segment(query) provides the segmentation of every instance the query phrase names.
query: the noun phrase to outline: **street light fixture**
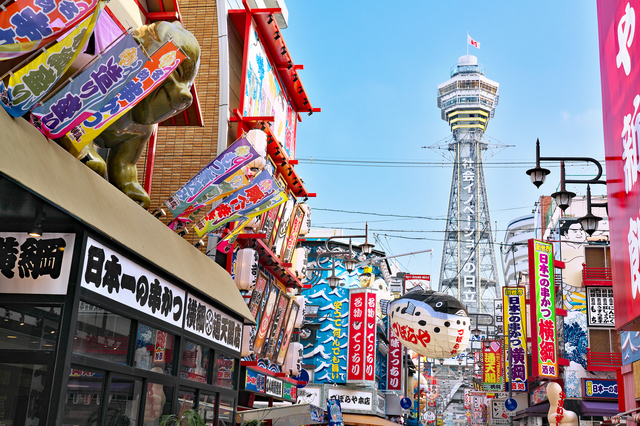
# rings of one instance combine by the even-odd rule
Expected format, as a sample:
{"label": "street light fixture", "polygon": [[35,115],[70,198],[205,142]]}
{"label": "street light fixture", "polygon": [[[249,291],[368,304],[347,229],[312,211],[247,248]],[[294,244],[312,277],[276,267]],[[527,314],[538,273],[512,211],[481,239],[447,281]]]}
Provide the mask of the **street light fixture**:
{"label": "street light fixture", "polygon": [[476,326],[476,328],[475,328],[471,331],[474,337],[478,338],[481,334],[482,333],[480,329]]}
{"label": "street light fixture", "polygon": [[[592,203],[591,199],[590,184],[599,184],[606,185],[606,180],[600,180],[603,172],[600,162],[590,157],[541,157],[539,139],[536,140],[536,167],[526,172],[531,178],[533,184],[539,188],[544,182],[546,176],[551,171],[540,167],[540,161],[557,161],[561,162],[561,186],[560,191],[553,193],[552,196],[555,200],[557,205],[564,211],[570,206],[572,197],[575,197],[575,193],[566,191],[565,184],[587,184],[587,215],[578,219],[586,233],[591,236],[597,229],[597,225],[601,218],[592,214],[591,207],[603,207],[608,209],[608,203]],[[597,167],[598,171],[596,177],[589,179],[565,179],[565,170],[564,161],[577,162],[585,162],[592,163]]]}

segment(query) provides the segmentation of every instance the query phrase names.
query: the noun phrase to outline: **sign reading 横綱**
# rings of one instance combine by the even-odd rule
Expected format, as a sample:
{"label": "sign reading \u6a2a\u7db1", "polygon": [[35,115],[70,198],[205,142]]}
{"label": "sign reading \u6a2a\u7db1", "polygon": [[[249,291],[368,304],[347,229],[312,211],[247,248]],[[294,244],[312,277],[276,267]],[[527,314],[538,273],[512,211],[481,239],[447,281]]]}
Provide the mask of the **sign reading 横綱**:
{"label": "sign reading \u6a2a\u7db1", "polygon": [[618,385],[616,380],[598,379],[582,378],[582,396],[586,399],[616,399],[619,397],[618,390]]}
{"label": "sign reading \u6a2a\u7db1", "polygon": [[[387,391],[402,391],[403,349],[399,339],[389,326],[387,332],[389,340],[389,351],[387,355]],[[389,320],[387,324],[391,324]]]}
{"label": "sign reading \u6a2a\u7db1", "polygon": [[376,292],[369,288],[356,288],[350,290],[349,339],[350,341],[348,355],[347,378],[347,383],[355,383],[362,384],[366,382],[373,382],[375,378],[376,340]]}
{"label": "sign reading \u6a2a\u7db1", "polygon": [[86,249],[84,257],[81,283],[82,287],[117,302],[181,328],[185,303],[185,291],[167,282],[118,253],[97,242],[91,238],[87,238]]}
{"label": "sign reading \u6a2a\u7db1", "polygon": [[222,313],[208,304],[198,299],[191,295],[188,295],[185,310],[185,320],[184,329],[221,345],[240,352],[242,340],[242,323]]}
{"label": "sign reading \u6a2a\u7db1", "polygon": [[554,272],[553,248],[551,243],[529,239],[529,261],[531,277],[530,282],[530,303],[532,338],[532,371],[534,377],[558,378],[556,334]]}
{"label": "sign reading \u6a2a\u7db1", "polygon": [[25,232],[18,233],[0,233],[0,293],[21,294],[66,294],[69,281],[69,276],[74,248],[75,234],[67,234],[48,233],[41,237],[31,237]]}
{"label": "sign reading \u6a2a\u7db1", "polygon": [[640,316],[640,238],[640,183],[638,178],[639,140],[640,123],[638,122],[640,109],[640,38],[635,32],[640,14],[640,0],[598,0],[598,20],[600,47],[600,60],[603,112],[603,123],[607,179],[608,210],[611,244],[611,261],[613,276],[613,290],[615,294],[615,328],[624,331],[633,330],[631,322]]}
{"label": "sign reading \u6a2a\u7db1", "polygon": [[505,357],[505,371],[510,371],[510,375],[505,375],[513,391],[523,392],[527,392],[527,361],[526,340],[527,336],[525,315],[526,311],[525,302],[525,287],[503,287],[503,301],[504,315],[503,313],[505,335],[509,336],[505,340],[505,345],[508,345],[510,339],[512,355],[512,365],[509,370],[509,357]]}

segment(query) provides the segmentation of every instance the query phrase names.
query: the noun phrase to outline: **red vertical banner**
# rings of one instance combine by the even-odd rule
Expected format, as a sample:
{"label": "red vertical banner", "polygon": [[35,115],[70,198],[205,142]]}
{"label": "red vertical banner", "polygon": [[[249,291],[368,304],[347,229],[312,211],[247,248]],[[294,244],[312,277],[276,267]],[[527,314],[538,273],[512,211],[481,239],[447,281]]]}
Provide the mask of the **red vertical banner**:
{"label": "red vertical banner", "polygon": [[366,291],[366,325],[365,348],[366,349],[364,370],[365,374],[364,381],[375,381],[376,342],[376,293],[373,291]]}
{"label": "red vertical banner", "polygon": [[389,338],[389,351],[387,355],[387,390],[402,391],[402,377],[403,361],[402,357],[403,349],[402,345],[394,332],[393,333],[390,326],[387,333]]}
{"label": "red vertical banner", "polygon": [[364,378],[364,371],[363,367],[365,351],[366,305],[366,293],[360,289],[351,289],[349,297],[350,301],[349,306],[349,335],[347,375],[347,382],[356,381],[362,381]]}
{"label": "red vertical banner", "polygon": [[634,331],[634,320],[640,317],[640,214],[640,185],[638,161],[639,156],[640,108],[640,37],[634,34],[640,11],[640,0],[597,0],[598,18],[604,142],[606,165],[607,194],[613,285],[616,329],[620,331]]}

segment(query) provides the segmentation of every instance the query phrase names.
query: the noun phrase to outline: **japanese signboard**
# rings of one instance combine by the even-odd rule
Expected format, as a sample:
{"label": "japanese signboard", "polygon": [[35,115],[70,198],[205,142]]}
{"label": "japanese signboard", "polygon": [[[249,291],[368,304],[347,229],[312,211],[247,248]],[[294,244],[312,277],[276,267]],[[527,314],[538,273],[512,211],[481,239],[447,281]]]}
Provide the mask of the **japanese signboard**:
{"label": "japanese signboard", "polygon": [[262,272],[260,272],[256,282],[256,286],[251,294],[251,298],[249,304],[249,309],[253,317],[257,319],[258,310],[259,310],[261,301],[267,284],[267,276]]}
{"label": "japanese signboard", "polygon": [[66,135],[73,144],[75,149],[79,151],[85,146],[92,141],[114,122],[135,106],[158,87],[180,64],[186,57],[182,50],[175,46],[172,41],[169,41],[151,55],[150,59],[132,80],[114,97],[108,102],[96,113],[71,129]]}
{"label": "japanese signboard", "polygon": [[354,382],[361,383],[364,379],[364,371],[363,367],[366,348],[365,340],[366,336],[366,292],[361,289],[355,289],[350,291],[350,296],[349,305],[350,309],[349,314],[349,342],[348,359],[347,382]]}
{"label": "japanese signboard", "polygon": [[244,372],[244,390],[251,392],[274,397],[288,401],[295,402],[298,397],[296,385],[285,380],[248,368],[246,368]]}
{"label": "japanese signboard", "polygon": [[327,396],[329,399],[334,398],[339,400],[343,411],[347,412],[352,410],[363,411],[373,411],[374,405],[373,407],[375,394],[370,391],[362,391],[339,387],[332,387],[327,389]]}
{"label": "japanese signboard", "polygon": [[[389,351],[387,355],[387,391],[402,391],[403,358],[403,347],[395,333],[388,326],[387,334],[389,341]],[[391,324],[389,320],[387,324]]]}
{"label": "japanese signboard", "polygon": [[66,86],[45,102],[32,110],[30,115],[32,124],[48,137],[54,139],[62,137],[75,126],[91,116],[100,109],[118,93],[137,74],[148,59],[137,42],[131,34],[125,33],[108,51],[104,52],[78,75],[73,78]]}
{"label": "japanese signboard", "polygon": [[273,314],[275,310],[281,292],[275,283],[272,283],[268,291],[263,295],[263,308],[260,315],[255,339],[253,343],[253,352],[257,354],[261,354],[269,333]]}
{"label": "japanese signboard", "polygon": [[290,298],[284,294],[279,299],[273,315],[273,319],[271,325],[271,329],[264,346],[263,356],[273,361],[275,354],[279,336],[284,324],[286,315],[290,300]]}
{"label": "japanese signboard", "polygon": [[245,165],[259,157],[259,155],[246,137],[237,140],[213,160],[164,202],[175,219],[181,216],[186,212],[190,213],[215,201],[225,194],[231,193],[241,187],[241,178],[230,179]]}
{"label": "japanese signboard", "polygon": [[502,347],[499,341],[491,341],[489,345],[483,348],[483,389],[487,391],[503,391],[502,359]]}
{"label": "japanese signboard", "polygon": [[372,382],[375,381],[376,344],[377,343],[376,334],[376,295],[375,291],[366,291],[366,319],[365,344],[364,375],[364,380]]}
{"label": "japanese signboard", "polygon": [[504,323],[504,319],[503,300],[502,298],[498,299],[494,299],[494,319],[496,331],[496,334],[503,334],[504,326],[503,328]]}
{"label": "japanese signboard", "polygon": [[282,88],[276,70],[272,65],[255,28],[254,22],[252,20],[249,31],[249,40],[245,40],[246,56],[246,67],[245,86],[242,91],[244,95],[242,116],[247,117],[257,117],[274,116],[274,121],[271,126],[274,136],[284,149],[284,154],[290,159],[295,159],[295,148],[296,116],[286,93]]}
{"label": "japanese signboard", "polygon": [[553,244],[531,239],[529,243],[529,262],[531,275],[530,284],[530,309],[532,333],[532,373],[534,377],[558,378],[556,329],[554,271]]}
{"label": "japanese signboard", "polygon": [[284,326],[278,336],[277,341],[274,361],[280,365],[285,361],[295,324],[300,309],[300,305],[292,299],[289,305],[288,314],[284,323]]}
{"label": "japanese signboard", "polygon": [[511,358],[512,365],[510,366],[508,357],[505,357],[505,370],[509,372],[506,376],[507,380],[513,391],[522,392],[528,392],[527,367],[527,351],[526,340],[527,336],[526,325],[525,287],[503,287],[503,314],[505,335],[509,336],[505,340],[505,346],[511,344]]}
{"label": "japanese signboard", "polygon": [[185,309],[185,322],[184,329],[225,347],[238,351],[241,349],[242,335],[242,326],[241,322],[237,321],[191,295],[189,295]]}
{"label": "japanese signboard", "polygon": [[410,291],[412,289],[416,287],[420,287],[424,290],[431,290],[431,282],[430,275],[426,275],[406,274],[404,280],[405,278],[405,287],[406,291]]}
{"label": "japanese signboard", "polygon": [[43,237],[31,237],[25,232],[18,233],[0,233],[0,293],[21,294],[66,294],[68,286],[74,247],[75,234],[68,234],[48,233]]}
{"label": "japanese signboard", "polygon": [[93,14],[85,19],[59,41],[20,69],[11,75],[6,86],[4,81],[0,81],[0,104],[12,117],[19,117],[25,114],[52,89],[55,84],[69,68],[82,50],[82,46],[86,45],[94,28],[103,5],[101,2],[100,7],[96,8]]}
{"label": "japanese signboard", "polygon": [[587,325],[590,327],[615,327],[614,305],[613,290],[611,287],[589,287],[585,290],[587,291]]}
{"label": "japanese signboard", "polygon": [[267,202],[280,192],[278,187],[268,171],[265,170],[256,176],[249,185],[238,190],[222,200],[222,202],[203,218],[195,224],[194,229],[198,236],[201,238],[209,232],[225,224],[239,219],[244,215],[254,209]]}
{"label": "japanese signboard", "polygon": [[547,390],[547,386],[549,382],[546,383],[532,390],[530,396],[530,405],[532,406],[548,400]]}
{"label": "japanese signboard", "polygon": [[185,291],[167,282],[123,256],[101,244],[91,238],[87,238],[86,248],[83,265],[81,286],[100,295],[178,327],[182,328],[183,312],[186,306]]}
{"label": "japanese signboard", "polygon": [[293,255],[294,250],[296,247],[300,231],[305,215],[304,209],[297,205],[293,214],[292,217],[286,242],[283,247],[283,252],[281,257],[284,263],[290,263]]}
{"label": "japanese signboard", "polygon": [[616,380],[582,378],[582,396],[586,399],[618,399],[619,396],[618,391],[618,385]]}
{"label": "japanese signboard", "polygon": [[56,39],[66,30],[72,27],[93,11],[98,4],[98,0],[53,0],[49,1],[35,0],[18,0],[6,6],[0,15],[0,32],[1,36],[0,51],[0,60],[5,60],[17,57],[45,46]]}
{"label": "japanese signboard", "polygon": [[611,253],[615,310],[615,328],[624,331],[639,330],[631,322],[640,316],[640,211],[640,182],[638,182],[639,136],[640,125],[638,113],[640,108],[640,37],[634,37],[640,4],[639,0],[599,0],[597,5],[600,48],[600,62],[602,97],[603,124],[606,162],[608,214],[610,223]]}

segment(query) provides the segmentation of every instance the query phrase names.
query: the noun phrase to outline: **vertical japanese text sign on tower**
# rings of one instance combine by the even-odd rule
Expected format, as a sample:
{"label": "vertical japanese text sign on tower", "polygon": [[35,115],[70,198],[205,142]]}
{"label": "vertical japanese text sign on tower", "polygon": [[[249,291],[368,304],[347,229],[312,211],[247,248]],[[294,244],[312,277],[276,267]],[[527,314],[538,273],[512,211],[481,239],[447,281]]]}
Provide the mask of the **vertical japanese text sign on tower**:
{"label": "vertical japanese text sign on tower", "polygon": [[505,340],[505,346],[510,344],[512,353],[511,367],[509,364],[509,357],[505,356],[505,370],[511,374],[506,374],[507,382],[509,382],[513,391],[527,392],[527,378],[526,323],[525,316],[526,312],[525,301],[525,287],[503,287],[504,328]]}
{"label": "vertical japanese text sign on tower", "polygon": [[387,332],[389,340],[389,351],[387,355],[387,390],[392,391],[402,391],[402,387],[403,353],[403,347],[398,338],[389,325]]}
{"label": "vertical japanese text sign on tower", "polygon": [[553,249],[551,244],[541,241],[529,239],[529,266],[534,268],[530,273],[530,305],[532,336],[532,371],[534,377],[557,378],[558,376],[556,331],[554,273]]}
{"label": "vertical japanese text sign on tower", "polygon": [[375,380],[376,323],[376,296],[375,292],[365,288],[350,289],[349,322],[349,344],[347,374],[347,383],[364,384]]}

